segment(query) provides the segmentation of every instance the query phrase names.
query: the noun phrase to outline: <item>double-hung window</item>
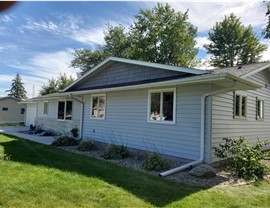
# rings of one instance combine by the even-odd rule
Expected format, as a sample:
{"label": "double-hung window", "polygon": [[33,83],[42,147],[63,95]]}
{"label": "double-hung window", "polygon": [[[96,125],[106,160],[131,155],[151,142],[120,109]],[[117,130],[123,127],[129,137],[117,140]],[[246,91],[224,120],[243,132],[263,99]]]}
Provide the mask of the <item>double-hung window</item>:
{"label": "double-hung window", "polygon": [[256,116],[257,120],[263,119],[264,117],[264,101],[259,99],[256,99]]}
{"label": "double-hung window", "polygon": [[234,110],[234,114],[235,118],[245,118],[247,115],[247,96],[242,95],[238,94],[236,94],[235,97],[234,101],[235,103]]}
{"label": "double-hung window", "polygon": [[150,122],[171,123],[175,123],[175,116],[176,96],[176,90],[174,89],[164,89],[162,90],[150,90],[148,96],[148,121]]}
{"label": "double-hung window", "polygon": [[91,118],[96,119],[105,119],[105,115],[106,101],[106,95],[104,94],[101,94],[97,95],[92,95],[91,98]]}
{"label": "double-hung window", "polygon": [[58,117],[56,117],[60,120],[72,120],[72,101],[58,101]]}
{"label": "double-hung window", "polygon": [[43,105],[43,115],[47,115],[48,113],[48,102],[44,102]]}

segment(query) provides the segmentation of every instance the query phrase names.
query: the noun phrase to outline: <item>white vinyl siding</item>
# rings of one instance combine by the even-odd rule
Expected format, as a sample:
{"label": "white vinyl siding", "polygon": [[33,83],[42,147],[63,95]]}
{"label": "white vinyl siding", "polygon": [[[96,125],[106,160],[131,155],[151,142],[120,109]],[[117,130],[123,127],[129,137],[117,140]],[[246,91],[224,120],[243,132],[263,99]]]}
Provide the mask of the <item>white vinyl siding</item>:
{"label": "white vinyl siding", "polygon": [[148,122],[146,118],[148,114],[148,94],[149,90],[160,90],[158,89],[150,89],[130,90],[115,92],[106,92],[106,120],[92,119],[90,117],[91,95],[84,95],[83,100],[85,100],[85,107],[83,127],[83,138],[91,138],[98,141],[109,143],[122,144],[133,148],[157,152],[164,154],[194,160],[198,160],[200,153],[200,133],[201,99],[201,95],[210,90],[210,85],[193,85],[195,86],[176,87],[175,96],[176,109],[175,118],[175,125],[164,125],[158,122],[154,123]]}
{"label": "white vinyl siding", "polygon": [[[247,95],[247,104],[246,111],[247,109],[246,119],[233,119],[234,111],[233,107],[234,105],[234,96],[233,92],[225,93],[213,96],[212,101],[212,146],[218,146],[219,143],[222,142],[222,138],[226,137],[235,138],[243,137],[247,139],[251,142],[256,142],[258,139],[263,140],[269,139],[270,131],[270,87],[270,74],[268,70],[264,70],[255,74],[248,78],[248,80],[262,85],[263,87],[259,89],[255,90],[242,91],[237,93]],[[259,121],[257,119],[257,108],[256,103],[257,97],[264,102],[264,119]],[[212,160],[215,161],[217,160],[212,151]]]}

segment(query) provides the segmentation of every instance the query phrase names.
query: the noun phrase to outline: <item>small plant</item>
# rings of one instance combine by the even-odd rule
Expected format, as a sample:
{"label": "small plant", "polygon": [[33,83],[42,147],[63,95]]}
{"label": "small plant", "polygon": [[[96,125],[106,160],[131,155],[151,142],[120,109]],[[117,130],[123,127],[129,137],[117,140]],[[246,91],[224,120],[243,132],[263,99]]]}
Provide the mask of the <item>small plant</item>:
{"label": "small plant", "polygon": [[149,155],[148,156],[142,163],[142,167],[143,169],[153,171],[151,170],[158,171],[165,170],[170,168],[170,167],[169,163],[165,160],[161,159],[159,155],[157,153],[153,153]]}
{"label": "small plant", "polygon": [[256,179],[254,180],[262,179],[265,174],[269,171],[269,168],[262,162],[265,158],[269,157],[269,152],[262,152],[260,148],[270,143],[268,141],[258,142],[252,145],[249,145],[246,139],[242,138],[238,139],[223,138],[226,144],[219,144],[219,147],[214,147],[214,154],[218,157],[224,159],[228,159],[229,168],[239,177],[247,180]]}
{"label": "small plant", "polygon": [[122,159],[128,157],[129,153],[127,147],[123,145],[119,145],[111,144],[113,145],[109,145],[109,146],[106,150],[104,154],[101,156],[105,159]]}
{"label": "small plant", "polygon": [[78,128],[76,127],[71,129],[71,134],[72,132],[73,137],[77,137],[78,135]]}
{"label": "small plant", "polygon": [[85,141],[81,141],[78,146],[77,149],[77,150],[82,151],[89,151],[96,150],[97,148],[95,144],[92,140],[87,140]]}
{"label": "small plant", "polygon": [[4,160],[5,161],[10,160],[10,155],[4,154],[0,154],[0,160]]}
{"label": "small plant", "polygon": [[58,138],[51,144],[54,146],[73,146],[78,145],[78,141],[72,137],[66,136],[62,136]]}

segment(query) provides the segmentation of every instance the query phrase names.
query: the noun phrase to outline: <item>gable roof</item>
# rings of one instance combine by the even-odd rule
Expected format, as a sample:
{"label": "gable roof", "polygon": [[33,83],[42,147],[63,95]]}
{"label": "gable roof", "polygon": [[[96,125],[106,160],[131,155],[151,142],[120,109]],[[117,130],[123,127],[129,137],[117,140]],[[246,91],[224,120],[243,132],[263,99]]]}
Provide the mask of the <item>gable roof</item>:
{"label": "gable roof", "polygon": [[258,63],[243,65],[231,67],[222,68],[214,70],[212,70],[212,72],[213,74],[228,73],[241,78],[245,78],[251,75],[261,71],[270,67],[270,62],[261,62],[263,63]]}
{"label": "gable roof", "polygon": [[16,101],[20,101],[20,99],[8,96],[6,97],[0,97],[0,100],[11,99],[15,100]]}
{"label": "gable roof", "polygon": [[206,70],[202,70],[191,68],[181,67],[168,65],[155,63],[148,62],[135,60],[128,59],[122,58],[113,57],[109,57],[99,64],[94,67],[88,72],[83,76],[70,85],[61,92],[65,92],[67,91],[75,85],[76,85],[81,82],[82,82],[97,71],[103,70],[105,68],[117,62],[119,63],[123,63],[148,67],[160,69],[173,71],[178,72],[185,73],[193,75],[200,75],[205,74],[210,72]]}

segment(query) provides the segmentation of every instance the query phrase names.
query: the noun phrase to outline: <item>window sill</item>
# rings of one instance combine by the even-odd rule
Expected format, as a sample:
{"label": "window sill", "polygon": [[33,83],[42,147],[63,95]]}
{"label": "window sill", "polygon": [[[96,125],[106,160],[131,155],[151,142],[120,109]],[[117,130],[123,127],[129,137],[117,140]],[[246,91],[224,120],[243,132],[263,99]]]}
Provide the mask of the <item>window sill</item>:
{"label": "window sill", "polygon": [[234,119],[237,120],[247,120],[247,117],[245,117],[235,116]]}
{"label": "window sill", "polygon": [[169,122],[163,121],[153,121],[149,120],[146,122],[156,124],[163,124],[170,125],[174,125],[177,123],[174,121]]}

